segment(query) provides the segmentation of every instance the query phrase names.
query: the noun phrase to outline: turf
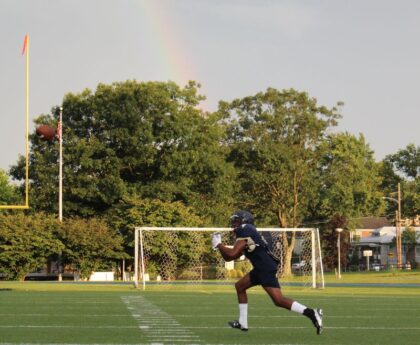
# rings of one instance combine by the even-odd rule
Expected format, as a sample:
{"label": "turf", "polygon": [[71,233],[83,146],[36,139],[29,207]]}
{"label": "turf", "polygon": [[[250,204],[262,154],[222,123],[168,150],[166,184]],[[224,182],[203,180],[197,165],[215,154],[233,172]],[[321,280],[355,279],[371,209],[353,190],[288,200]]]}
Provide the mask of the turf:
{"label": "turf", "polygon": [[74,284],[66,283],[4,283],[0,284],[0,345],[29,344],[226,344],[321,344],[325,345],[354,344],[408,345],[420,343],[420,288],[373,288],[335,287],[318,290],[289,287],[283,289],[284,294],[309,306],[322,307],[325,315],[325,326],[323,334],[316,336],[314,328],[308,319],[294,313],[274,307],[261,288],[252,288],[249,294],[249,332],[243,332],[229,328],[226,322],[237,317],[237,304],[233,286],[153,286],[145,291],[133,289],[131,285]]}

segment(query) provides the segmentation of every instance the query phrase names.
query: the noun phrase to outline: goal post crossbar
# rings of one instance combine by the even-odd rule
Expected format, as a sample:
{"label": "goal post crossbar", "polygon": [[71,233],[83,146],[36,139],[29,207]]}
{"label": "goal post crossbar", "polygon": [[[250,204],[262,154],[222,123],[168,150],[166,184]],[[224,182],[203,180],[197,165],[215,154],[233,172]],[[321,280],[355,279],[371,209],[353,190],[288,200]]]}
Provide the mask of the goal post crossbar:
{"label": "goal post crossbar", "polygon": [[[155,227],[145,226],[143,227],[135,227],[135,231],[134,280],[135,287],[138,287],[140,277],[139,273],[141,273],[142,284],[144,290],[146,285],[146,270],[145,263],[147,256],[145,252],[145,234],[151,231],[165,232],[169,234],[176,232],[215,232],[228,233],[232,231],[232,228],[210,227]],[[273,227],[269,228],[258,228],[258,232],[285,233],[307,233],[307,237],[310,242],[310,251],[307,256],[307,261],[311,267],[310,278],[311,282],[310,285],[314,288],[324,288],[323,266],[322,261],[320,241],[319,230],[315,228],[282,228]]]}
{"label": "goal post crossbar", "polygon": [[[149,230],[158,231],[205,231],[209,232],[214,231],[232,231],[232,228],[210,227],[136,227],[135,230],[138,231],[145,231]],[[265,227],[263,228],[257,228],[258,232],[271,231],[294,232],[298,232],[313,231],[317,229],[312,228],[278,228],[274,227],[270,228]]]}

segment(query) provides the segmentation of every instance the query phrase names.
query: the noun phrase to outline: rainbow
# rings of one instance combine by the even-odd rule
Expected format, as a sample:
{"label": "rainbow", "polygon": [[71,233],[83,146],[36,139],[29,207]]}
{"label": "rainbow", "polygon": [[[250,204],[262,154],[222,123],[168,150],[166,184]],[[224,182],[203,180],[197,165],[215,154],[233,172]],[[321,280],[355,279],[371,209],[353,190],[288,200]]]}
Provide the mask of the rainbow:
{"label": "rainbow", "polygon": [[150,37],[153,38],[154,53],[158,55],[159,65],[162,69],[162,73],[167,79],[175,82],[183,87],[189,80],[196,80],[197,75],[194,71],[192,64],[189,58],[191,55],[187,53],[187,50],[183,44],[174,24],[172,23],[170,18],[164,5],[158,1],[146,1],[138,2],[142,14],[142,18],[145,22],[148,29]]}

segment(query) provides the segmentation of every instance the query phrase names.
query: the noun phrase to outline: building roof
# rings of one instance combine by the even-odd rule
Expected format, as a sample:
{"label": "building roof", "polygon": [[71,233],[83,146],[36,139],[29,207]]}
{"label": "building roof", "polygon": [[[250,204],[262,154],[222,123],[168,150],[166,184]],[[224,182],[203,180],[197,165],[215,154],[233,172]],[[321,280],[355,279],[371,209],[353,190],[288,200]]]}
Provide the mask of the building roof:
{"label": "building roof", "polygon": [[356,219],[357,227],[359,229],[375,229],[380,228],[386,226],[392,226],[395,224],[387,218],[385,217],[362,217],[364,218],[360,218]]}
{"label": "building roof", "polygon": [[[387,244],[391,243],[394,238],[395,238],[396,234],[396,227],[383,227],[376,229],[372,232],[371,236],[365,237],[360,238],[358,244],[361,245]],[[414,227],[415,232],[420,232],[420,227]],[[418,236],[417,241],[417,243],[420,243],[420,236]],[[402,227],[402,231],[406,230]]]}

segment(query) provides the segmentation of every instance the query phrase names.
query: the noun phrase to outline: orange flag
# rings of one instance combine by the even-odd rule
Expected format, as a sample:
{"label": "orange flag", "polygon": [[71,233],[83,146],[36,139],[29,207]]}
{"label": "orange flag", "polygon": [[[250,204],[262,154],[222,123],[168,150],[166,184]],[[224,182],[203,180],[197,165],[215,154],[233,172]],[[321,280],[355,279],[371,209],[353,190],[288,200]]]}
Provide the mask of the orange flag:
{"label": "orange flag", "polygon": [[28,35],[25,35],[25,36],[22,49],[22,55],[23,55],[25,54],[28,40]]}

